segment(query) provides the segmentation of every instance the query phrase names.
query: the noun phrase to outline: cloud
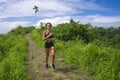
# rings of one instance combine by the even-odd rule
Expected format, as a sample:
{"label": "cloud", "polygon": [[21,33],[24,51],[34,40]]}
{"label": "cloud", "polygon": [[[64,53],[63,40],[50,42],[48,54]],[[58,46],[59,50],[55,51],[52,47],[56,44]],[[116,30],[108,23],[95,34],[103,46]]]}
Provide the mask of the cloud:
{"label": "cloud", "polygon": [[[57,26],[55,25],[63,23],[68,23],[70,19],[72,19],[76,21],[81,21],[79,22],[83,24],[90,23],[94,26],[111,27],[109,26],[113,26],[116,27],[120,26],[120,16],[108,16],[94,15],[89,15],[87,16],[64,16],[51,18],[47,18],[39,20],[36,24],[32,24],[31,22],[25,21],[19,21],[9,22],[3,21],[5,22],[0,22],[0,26],[1,24],[0,29],[0,33],[5,33],[9,31],[14,28],[15,28],[20,25],[23,26],[33,25],[37,27],[40,26],[40,22],[44,23],[44,24],[48,22],[51,22],[53,26]],[[98,20],[100,21],[97,21]]]}
{"label": "cloud", "polygon": [[95,15],[88,15],[90,16],[86,16],[91,19],[92,19],[92,22],[101,23],[113,23],[120,22],[120,16],[107,16]]}
{"label": "cloud", "polygon": [[[86,11],[95,11],[95,15],[97,11],[106,11],[110,9],[108,8],[106,8],[100,5],[96,1],[98,0],[61,0],[63,1],[59,0],[0,0],[0,30],[1,32],[5,32],[20,25],[26,26],[27,25],[36,25],[36,26],[40,25],[40,22],[45,22],[43,23],[50,22],[54,25],[56,25],[62,23],[69,22],[69,21],[71,18],[76,21],[79,21],[84,24],[89,22],[93,24],[98,26],[100,25],[104,26],[108,25],[116,25],[114,24],[120,25],[120,24],[117,23],[120,23],[120,16],[111,16],[93,15],[88,15]],[[39,21],[36,23],[35,24],[34,18],[35,14],[33,10],[33,8],[36,4],[39,8],[39,12],[37,14],[37,21],[39,17]],[[85,15],[81,15],[84,13],[85,13]]]}
{"label": "cloud", "polygon": [[103,17],[98,17],[93,20],[94,22],[103,23],[111,23],[120,22],[120,16],[116,17],[111,17],[101,16]]}
{"label": "cloud", "polygon": [[89,15],[87,16],[64,16],[60,17],[48,18],[41,20],[39,20],[36,24],[38,27],[40,24],[40,22],[44,23],[44,24],[48,22],[51,22],[55,27],[57,24],[64,23],[68,23],[70,19],[72,19],[76,21],[78,21],[83,24],[90,23],[94,26],[98,26],[107,27],[113,26],[117,27],[120,26],[120,16],[108,16],[94,15]]}
{"label": "cloud", "polygon": [[52,18],[48,18],[41,20],[40,19],[37,23],[37,26],[41,25],[40,24],[40,22],[45,23],[49,22],[52,23],[53,26],[56,26],[57,24],[64,23],[68,23],[70,19],[70,16],[65,16],[63,17],[58,17]]}
{"label": "cloud", "polygon": [[22,22],[17,21],[15,22],[0,22],[0,26],[1,24],[0,29],[0,33],[5,33],[11,30],[12,29],[17,27],[18,26],[27,26],[31,23],[29,22],[24,22],[20,21]]}
{"label": "cloud", "polygon": [[64,1],[58,0],[48,0],[50,1],[46,0],[10,0],[12,1],[6,0],[1,0],[0,3],[1,5],[2,3],[0,10],[1,14],[0,12],[0,18],[16,17],[23,17],[30,16],[34,16],[34,12],[33,9],[34,5],[37,5],[39,7],[39,11],[38,16],[43,17],[52,17],[59,16],[68,15],[69,12],[69,15],[74,14],[78,14],[84,12],[84,10],[103,10],[107,8],[105,8],[101,6],[100,6],[94,2],[90,0],[91,1],[81,0],[62,0]]}
{"label": "cloud", "polygon": [[[48,0],[42,0],[44,1],[40,0],[39,1],[35,0],[37,1],[31,0],[19,0],[21,1],[13,2],[9,2],[11,3],[6,2],[6,4],[4,1],[5,4],[1,6],[0,11],[2,11],[2,13],[0,13],[1,17],[0,15],[0,18],[15,17],[21,17],[30,16],[34,16],[34,13],[33,8],[35,5],[39,6],[39,9],[41,16],[47,17],[52,15],[49,14],[53,14],[53,17],[55,14],[55,17],[58,13],[58,15],[63,14],[69,11],[70,11],[72,10],[68,7],[70,6],[67,6],[60,2],[56,0],[57,1],[52,1],[48,2]],[[1,4],[2,2],[2,1],[0,2]]]}
{"label": "cloud", "polygon": [[0,10],[1,11],[3,12],[1,13],[0,14],[1,15],[0,18],[3,17],[1,18],[14,17],[19,17],[30,16],[34,14],[33,10],[32,9],[32,8],[34,4],[35,3],[29,2],[33,4],[26,3],[29,1],[27,0],[26,1],[22,1],[14,2],[7,3],[1,7],[5,8],[2,10]]}
{"label": "cloud", "polygon": [[21,25],[26,25],[30,23],[31,22],[21,22],[15,21],[17,22],[0,22],[0,25],[4,26],[2,27],[7,27],[14,28],[20,25],[23,26]]}
{"label": "cloud", "polygon": [[64,2],[73,8],[77,9],[78,10],[92,10],[101,11],[108,10],[108,8],[103,7],[97,4],[96,1],[97,0],[63,0]]}

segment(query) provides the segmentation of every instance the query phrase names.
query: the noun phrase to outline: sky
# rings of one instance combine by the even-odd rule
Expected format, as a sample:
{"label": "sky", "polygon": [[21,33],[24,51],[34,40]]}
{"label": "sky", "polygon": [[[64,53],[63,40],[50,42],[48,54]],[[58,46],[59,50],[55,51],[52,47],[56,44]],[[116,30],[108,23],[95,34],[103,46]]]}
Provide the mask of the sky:
{"label": "sky", "polygon": [[[69,22],[70,19],[73,19],[74,21],[78,21],[83,24],[90,23],[94,26],[103,27],[112,27],[110,26],[119,27],[120,25],[120,0],[0,0],[0,34],[2,34],[6,33],[12,29],[15,28],[20,25],[23,26],[28,26],[33,25],[37,27],[40,25],[40,22],[44,23],[50,22],[55,26],[58,24]],[[33,9],[33,8],[35,5],[39,7],[39,11],[40,12],[36,13],[36,21],[35,18],[35,13]]]}

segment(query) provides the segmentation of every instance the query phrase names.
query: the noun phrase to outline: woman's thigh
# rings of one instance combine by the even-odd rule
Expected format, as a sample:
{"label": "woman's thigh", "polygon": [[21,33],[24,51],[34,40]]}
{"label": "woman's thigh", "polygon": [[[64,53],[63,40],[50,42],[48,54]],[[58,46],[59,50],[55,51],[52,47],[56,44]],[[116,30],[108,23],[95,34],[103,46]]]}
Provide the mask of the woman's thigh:
{"label": "woman's thigh", "polygon": [[53,45],[50,49],[51,50],[51,54],[54,55],[55,54],[55,50]]}

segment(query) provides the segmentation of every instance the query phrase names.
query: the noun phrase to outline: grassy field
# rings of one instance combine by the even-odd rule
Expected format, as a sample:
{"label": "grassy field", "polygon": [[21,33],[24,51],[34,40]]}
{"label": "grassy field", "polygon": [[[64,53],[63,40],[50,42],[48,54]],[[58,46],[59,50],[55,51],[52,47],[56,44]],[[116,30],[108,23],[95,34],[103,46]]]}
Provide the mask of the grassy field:
{"label": "grassy field", "polygon": [[[85,39],[84,38],[88,35],[83,35],[83,37],[82,41],[81,39],[70,39],[67,41],[60,40],[61,39],[65,36],[65,35],[61,33],[61,34],[62,35],[58,41],[58,39],[60,35],[59,34],[55,35],[58,37],[54,37],[55,39],[55,49],[56,55],[60,57],[62,60],[63,58],[65,62],[70,64],[75,67],[78,68],[78,71],[82,71],[83,72],[87,75],[92,77],[93,79],[94,80],[120,80],[120,67],[119,69],[120,63],[120,50],[117,49],[112,47],[106,46],[106,47],[99,43],[99,45],[95,43],[94,42],[94,41],[87,43],[86,44],[83,40],[87,40]],[[26,70],[26,53],[28,45],[28,44],[25,38],[24,39],[24,35],[30,32],[31,32],[31,37],[40,47],[44,47],[44,43],[42,40],[42,34],[44,29],[35,29],[32,27],[25,28],[19,27],[16,29],[14,29],[8,33],[4,35],[0,35],[0,80],[28,80],[29,78]],[[60,26],[59,29],[60,31]],[[72,37],[75,38],[77,37]]]}
{"label": "grassy field", "polygon": [[[78,70],[81,71],[85,73],[85,74],[90,76],[95,80],[119,80],[120,78],[120,67],[119,69],[120,63],[120,50],[109,48],[111,47],[104,47],[99,45],[99,46],[94,43],[85,44],[83,41],[79,40],[74,40],[66,42],[60,40],[56,40],[55,42],[55,46],[56,54],[60,57],[64,59],[66,63],[68,63],[80,69]],[[38,43],[41,47],[44,47],[42,39],[42,33],[43,31],[39,29],[37,29],[33,31],[31,35],[32,39]]]}
{"label": "grassy field", "polygon": [[4,42],[2,44],[3,47],[2,47],[4,50],[4,54],[3,52],[1,56],[0,54],[0,75],[1,73],[0,77],[0,80],[28,80],[28,76],[26,72],[26,68],[25,63],[26,53],[25,55],[27,48],[27,43],[25,39],[21,36],[16,36],[18,37],[13,36],[15,37],[11,37]]}
{"label": "grassy field", "polygon": [[0,40],[0,80],[29,80],[27,72],[27,69],[25,63],[26,65],[26,53],[28,45],[28,44],[25,38],[24,37],[25,34],[29,32],[33,29],[32,27],[26,28],[19,27],[17,28],[12,30],[6,34],[5,35],[1,35]]}

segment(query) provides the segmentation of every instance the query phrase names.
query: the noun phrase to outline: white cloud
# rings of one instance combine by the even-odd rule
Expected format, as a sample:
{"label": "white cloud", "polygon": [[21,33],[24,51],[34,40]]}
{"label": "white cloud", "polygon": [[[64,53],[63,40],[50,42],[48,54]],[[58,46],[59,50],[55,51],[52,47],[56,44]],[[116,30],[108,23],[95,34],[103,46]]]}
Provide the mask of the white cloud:
{"label": "white cloud", "polygon": [[[7,22],[3,21],[5,22],[0,22],[0,26],[1,24],[0,29],[0,33],[5,33],[14,28],[20,25],[23,26],[34,25],[38,27],[39,25],[40,27],[40,22],[44,23],[44,24],[48,22],[51,22],[53,26],[56,26],[57,24],[64,23],[68,23],[70,19],[72,19],[76,21],[80,21],[80,23],[85,24],[90,22],[92,25],[97,26],[108,27],[113,26],[117,27],[120,26],[120,16],[106,16],[108,17],[97,15],[91,15],[87,16],[67,16],[57,17],[51,18],[47,18],[40,20],[35,24],[30,24],[32,23],[25,21],[27,22],[19,21],[11,22]],[[95,20],[99,20],[100,21],[95,21]]]}
{"label": "white cloud", "polygon": [[31,0],[20,0],[22,1],[14,2],[6,3],[6,4],[1,6],[0,11],[2,11],[2,13],[0,13],[1,17],[0,15],[0,18],[15,17],[19,17],[32,16],[34,15],[34,13],[33,9],[34,5],[40,6],[39,7],[40,12],[38,13],[42,15],[40,16],[52,16],[47,13],[50,12],[51,14],[58,15],[56,14],[60,15],[58,14],[63,14],[69,11],[71,11],[71,8],[68,6],[67,6],[64,4],[56,0],[57,1],[49,1],[48,3],[48,0],[42,0],[44,1],[40,0],[39,1],[35,0],[37,1]]}
{"label": "white cloud", "polygon": [[65,3],[73,8],[80,10],[90,10],[103,11],[109,9],[104,7],[103,7],[97,4],[96,1],[97,0],[63,0]]}
{"label": "white cloud", "polygon": [[[1,16],[6,18],[9,17],[19,17],[30,16],[34,14],[33,10],[32,9],[32,8],[34,4],[34,2],[30,1],[30,5],[28,2],[27,4],[28,0],[24,1],[20,1],[15,3],[16,2],[12,2],[8,3],[9,4],[5,6],[4,11],[3,10],[0,14],[1,15],[0,18]],[[32,3],[32,4],[31,5],[31,3]]]}
{"label": "white cloud", "polygon": [[7,27],[14,28],[20,25],[22,26],[23,24],[25,26],[26,25],[30,23],[31,22],[21,22],[15,21],[17,22],[0,22],[0,25],[2,25],[2,27]]}
{"label": "white cloud", "polygon": [[[106,25],[114,25],[117,23],[120,23],[120,16],[109,16],[93,15],[83,16],[79,14],[82,13],[87,10],[94,11],[99,11],[110,10],[107,8],[105,8],[101,6],[96,3],[96,0],[61,0],[63,1],[59,0],[0,0],[0,33],[5,31],[5,32],[9,30],[10,29],[15,28],[17,26],[21,25],[25,26],[28,25],[32,25],[29,23],[33,23],[34,21],[28,22],[29,21],[27,17],[34,18],[34,13],[33,8],[36,4],[39,8],[39,13],[38,11],[37,16],[41,19],[36,23],[34,23],[34,24],[38,26],[40,22],[45,22],[43,23],[50,22],[54,25],[61,24],[59,23],[69,22],[69,21],[71,18],[76,21],[80,21],[80,23],[84,23],[84,24],[89,22],[93,24],[94,25],[98,25],[98,26],[102,24],[103,26]],[[21,20],[17,18],[24,18],[25,22],[21,21],[16,21],[16,19],[19,20]],[[15,18],[9,18],[9,20],[7,18],[9,17],[17,17]],[[14,21],[15,22],[11,22],[10,20]],[[76,16],[73,14],[77,14]],[[117,24],[118,25],[120,24]]]}
{"label": "white cloud", "polygon": [[94,15],[90,15],[88,16],[64,16],[60,17],[48,18],[41,20],[39,20],[36,24],[38,27],[40,24],[40,22],[44,23],[51,22],[55,27],[57,24],[64,23],[68,23],[70,19],[72,19],[76,21],[81,21],[79,22],[83,24],[90,23],[95,26],[99,26],[108,27],[113,26],[117,27],[120,26],[120,16],[106,16]]}
{"label": "white cloud", "polygon": [[21,22],[18,21],[14,22],[0,22],[0,33],[5,33],[9,31],[14,28],[18,27],[19,26],[26,26],[30,24],[30,22]]}
{"label": "white cloud", "polygon": [[116,17],[108,17],[104,16],[102,17],[98,17],[93,20],[94,22],[103,23],[111,23],[120,22],[120,16]]}
{"label": "white cloud", "polygon": [[10,28],[6,27],[7,28],[0,26],[0,34],[4,34],[11,30]]}
{"label": "white cloud", "polygon": [[[62,0],[64,1],[58,0],[48,0],[50,1],[46,0],[1,0],[0,2],[2,5],[1,4],[0,13],[1,11],[0,16],[0,18],[14,17],[18,17],[33,16],[34,14],[33,8],[35,4],[36,5],[39,6],[39,10],[40,10],[38,14],[39,16],[44,17],[51,17],[67,15],[74,14],[83,12],[85,10],[101,10],[106,9],[98,5],[94,2],[93,1],[77,0]],[[1,3],[5,3],[3,4]]]}
{"label": "white cloud", "polygon": [[93,15],[91,16],[86,16],[91,19],[92,19],[92,22],[101,23],[113,23],[120,22],[120,16],[105,16],[97,15]]}
{"label": "white cloud", "polygon": [[49,18],[44,19],[37,22],[37,26],[40,25],[40,22],[45,23],[49,22],[52,23],[53,26],[56,26],[57,24],[64,23],[68,23],[71,18],[69,17],[71,16],[63,16],[65,17],[61,17]]}

